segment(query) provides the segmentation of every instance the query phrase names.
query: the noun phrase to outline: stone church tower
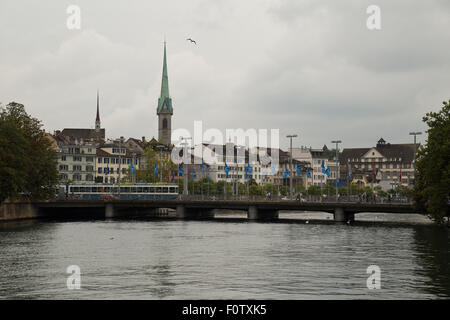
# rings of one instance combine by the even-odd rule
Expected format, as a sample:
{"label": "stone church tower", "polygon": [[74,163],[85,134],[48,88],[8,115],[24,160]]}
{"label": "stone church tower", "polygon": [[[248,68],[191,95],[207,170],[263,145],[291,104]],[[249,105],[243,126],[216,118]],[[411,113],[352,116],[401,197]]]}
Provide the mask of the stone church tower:
{"label": "stone church tower", "polygon": [[163,73],[162,76],[161,92],[160,97],[158,100],[157,114],[158,116],[158,141],[166,145],[171,145],[171,120],[173,113],[172,105],[172,101],[169,95],[168,77],[166,57],[166,43],[164,43]]}

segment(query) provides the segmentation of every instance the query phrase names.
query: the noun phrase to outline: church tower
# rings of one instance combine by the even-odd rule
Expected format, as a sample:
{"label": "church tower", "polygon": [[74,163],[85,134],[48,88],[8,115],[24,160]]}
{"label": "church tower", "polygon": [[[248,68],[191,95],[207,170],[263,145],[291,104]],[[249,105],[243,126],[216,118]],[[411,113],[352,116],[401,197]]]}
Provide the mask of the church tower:
{"label": "church tower", "polygon": [[158,102],[157,112],[158,118],[158,141],[166,145],[171,145],[171,120],[173,113],[172,105],[172,101],[169,95],[168,77],[166,55],[166,44],[164,41],[164,48],[163,69],[161,89],[160,99],[159,97]]}
{"label": "church tower", "polygon": [[99,108],[99,93],[97,89],[97,111],[95,123],[95,131],[98,132],[99,132],[101,127],[100,123]]}

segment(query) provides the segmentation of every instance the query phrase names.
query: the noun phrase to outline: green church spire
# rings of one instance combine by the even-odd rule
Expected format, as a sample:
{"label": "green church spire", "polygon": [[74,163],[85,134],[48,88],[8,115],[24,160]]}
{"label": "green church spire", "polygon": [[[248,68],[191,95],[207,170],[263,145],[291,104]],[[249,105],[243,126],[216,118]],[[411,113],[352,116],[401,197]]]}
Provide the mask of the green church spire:
{"label": "green church spire", "polygon": [[167,70],[166,51],[166,44],[164,41],[164,48],[163,69],[162,80],[160,97],[158,100],[158,106],[157,111],[158,115],[161,112],[166,111],[172,113],[173,113],[172,107],[172,103],[171,99],[169,95],[168,74]]}

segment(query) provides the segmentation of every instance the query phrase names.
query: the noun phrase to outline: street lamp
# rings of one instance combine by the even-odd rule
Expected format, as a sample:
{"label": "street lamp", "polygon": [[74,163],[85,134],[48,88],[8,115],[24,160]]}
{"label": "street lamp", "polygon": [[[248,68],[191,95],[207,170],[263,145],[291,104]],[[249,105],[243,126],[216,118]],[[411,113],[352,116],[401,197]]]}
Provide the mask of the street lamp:
{"label": "street lamp", "polygon": [[122,135],[119,140],[119,176],[118,191],[119,200],[120,198],[121,180],[121,164],[122,160],[121,159],[121,155],[122,151],[121,146],[124,140],[124,138]]}
{"label": "street lamp", "polygon": [[290,139],[290,169],[291,173],[290,180],[290,200],[293,200],[293,189],[292,185],[293,179],[292,161],[292,138],[295,138],[299,136],[295,134],[293,135],[287,135],[286,137]]}
{"label": "street lamp", "polygon": [[338,183],[339,167],[338,150],[338,144],[343,142],[340,140],[334,140],[330,142],[336,144],[336,178],[335,176],[336,182],[336,188],[335,192],[336,196],[336,200],[337,202],[338,194]]}
{"label": "street lamp", "polygon": [[156,147],[158,151],[159,149],[159,156],[160,160],[159,163],[160,169],[159,167],[160,175],[160,182],[162,182],[162,163],[161,165],[162,159],[162,151],[165,147],[162,145],[157,145]]}
{"label": "street lamp", "polygon": [[[188,195],[188,174],[187,165],[185,161],[183,161],[184,165],[184,180],[183,193],[184,195]],[[187,153],[187,147],[188,143],[186,141],[188,140],[192,140],[192,138],[190,137],[180,137],[180,141],[185,141],[181,143],[181,144],[184,148],[183,149],[183,158],[187,159],[188,154]]]}
{"label": "street lamp", "polygon": [[422,132],[410,132],[409,135],[414,135],[414,160],[413,164],[414,172],[414,183],[415,185],[416,177],[416,136],[422,134]]}

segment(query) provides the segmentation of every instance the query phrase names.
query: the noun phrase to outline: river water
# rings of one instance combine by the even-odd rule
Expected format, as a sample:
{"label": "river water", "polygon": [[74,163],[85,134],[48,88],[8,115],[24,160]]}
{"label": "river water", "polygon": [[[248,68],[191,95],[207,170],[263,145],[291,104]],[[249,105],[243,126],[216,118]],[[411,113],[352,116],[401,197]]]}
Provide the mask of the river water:
{"label": "river water", "polygon": [[[281,214],[279,222],[246,222],[239,213],[232,217],[206,221],[160,220],[149,219],[63,221],[32,221],[0,223],[0,299],[8,299],[409,299],[450,298],[450,241],[449,230],[431,225],[426,218],[414,215],[359,214],[355,225],[334,224],[327,214],[310,213],[301,215]],[[71,265],[79,266],[81,273],[81,290],[69,290],[66,283],[68,275],[67,267]],[[381,272],[381,289],[367,289],[368,265],[377,265]]]}

